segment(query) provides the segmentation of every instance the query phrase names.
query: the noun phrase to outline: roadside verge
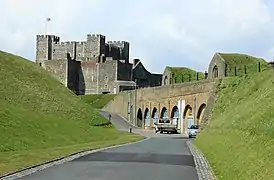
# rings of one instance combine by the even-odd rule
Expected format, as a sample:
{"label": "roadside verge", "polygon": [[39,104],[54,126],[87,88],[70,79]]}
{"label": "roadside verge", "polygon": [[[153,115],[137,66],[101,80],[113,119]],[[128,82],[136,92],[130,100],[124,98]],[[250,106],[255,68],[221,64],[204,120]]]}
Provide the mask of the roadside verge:
{"label": "roadside verge", "polygon": [[196,169],[199,179],[200,180],[217,180],[217,179],[209,163],[206,159],[203,154],[191,141],[187,140],[187,144],[192,154],[195,164]]}

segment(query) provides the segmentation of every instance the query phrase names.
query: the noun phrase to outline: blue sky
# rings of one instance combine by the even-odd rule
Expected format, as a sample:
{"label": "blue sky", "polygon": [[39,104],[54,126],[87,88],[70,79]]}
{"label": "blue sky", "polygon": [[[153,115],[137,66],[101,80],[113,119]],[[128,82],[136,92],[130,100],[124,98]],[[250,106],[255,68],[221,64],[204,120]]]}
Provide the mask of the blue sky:
{"label": "blue sky", "polygon": [[0,17],[1,26],[0,31],[0,49],[23,56],[31,60],[35,60],[35,38],[36,34],[42,34],[45,30],[44,22],[46,17],[50,17],[52,19],[48,26],[48,32],[60,36],[62,41],[71,40],[85,40],[87,33],[100,33],[106,36],[108,40],[125,40],[131,42],[131,58],[140,58],[148,70],[155,72],[162,73],[166,66],[178,66],[189,67],[196,70],[203,71],[207,70],[208,64],[215,52],[230,52],[247,53],[251,55],[262,57],[269,61],[273,59],[274,55],[274,15],[272,10],[274,9],[274,2],[269,0],[226,0],[224,1],[218,0],[124,0],[21,0],[1,0],[0,4],[1,8]]}

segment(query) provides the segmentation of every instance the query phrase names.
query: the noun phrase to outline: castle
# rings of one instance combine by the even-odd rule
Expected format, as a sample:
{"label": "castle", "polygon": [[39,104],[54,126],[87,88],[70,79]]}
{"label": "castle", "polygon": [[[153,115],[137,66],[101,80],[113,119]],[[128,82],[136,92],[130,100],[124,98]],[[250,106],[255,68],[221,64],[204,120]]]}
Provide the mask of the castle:
{"label": "castle", "polygon": [[147,71],[139,59],[133,59],[133,63],[129,63],[129,57],[130,43],[125,41],[110,41],[106,42],[105,36],[100,34],[88,34],[86,40],[86,41],[61,42],[60,37],[53,35],[36,35],[36,62],[38,65],[43,67],[59,80],[64,85],[77,94],[94,94],[111,93],[115,94],[119,92],[136,88],[159,86],[161,85],[162,78],[162,74],[154,74]]}

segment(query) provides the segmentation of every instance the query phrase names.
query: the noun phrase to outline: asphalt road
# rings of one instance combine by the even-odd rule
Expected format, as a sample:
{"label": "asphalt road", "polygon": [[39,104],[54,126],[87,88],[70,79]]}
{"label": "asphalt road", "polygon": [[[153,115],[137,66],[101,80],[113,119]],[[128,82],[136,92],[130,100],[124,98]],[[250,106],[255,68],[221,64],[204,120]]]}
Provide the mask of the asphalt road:
{"label": "asphalt road", "polygon": [[[186,144],[186,139],[178,135],[162,134],[156,134],[151,131],[145,131],[134,127],[130,125],[118,116],[113,114],[112,119],[114,125],[121,130],[127,130],[131,127],[134,128],[134,132],[150,137],[150,139],[130,145],[106,150],[88,155],[60,165],[55,166],[21,178],[21,180],[141,180],[198,180],[193,158]],[[109,114],[101,112],[106,116]]]}

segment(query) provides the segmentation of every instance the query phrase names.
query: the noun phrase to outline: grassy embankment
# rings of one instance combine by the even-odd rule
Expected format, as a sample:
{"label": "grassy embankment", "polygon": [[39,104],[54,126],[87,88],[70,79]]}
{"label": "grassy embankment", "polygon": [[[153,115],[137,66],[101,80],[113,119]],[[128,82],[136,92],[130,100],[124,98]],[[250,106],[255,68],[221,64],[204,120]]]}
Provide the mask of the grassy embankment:
{"label": "grassy embankment", "polygon": [[[273,109],[274,105],[274,101],[270,100],[274,97],[274,72],[271,70],[266,70],[260,73],[255,71],[240,77],[230,77],[223,80],[218,89],[217,98],[212,117],[208,125],[195,141],[195,143],[201,150],[209,161],[215,173],[220,180],[246,180],[273,179],[274,175],[273,166],[274,168],[274,150],[274,113]],[[263,67],[267,67],[265,61]],[[255,65],[258,63],[254,61]]]}
{"label": "grassy embankment", "polygon": [[92,95],[84,95],[79,97],[86,102],[88,104],[95,109],[102,109],[106,104],[107,106],[107,103],[114,99],[115,95],[116,94],[96,94]]}
{"label": "grassy embankment", "polygon": [[0,147],[0,176],[4,174],[34,165],[79,151],[92,149],[143,139],[138,135],[130,134],[118,131],[113,126],[94,126],[108,122],[97,111],[92,108],[80,98],[69,91],[60,83],[51,76],[42,68],[31,62],[20,57],[16,56],[0,51]]}
{"label": "grassy embankment", "polygon": [[[196,81],[197,79],[197,73],[198,73],[198,80],[202,80],[206,77],[204,77],[204,73],[200,72],[197,72],[196,71],[189,68],[183,67],[167,67],[168,71],[169,69],[171,73],[174,73],[174,83],[180,83],[192,81]],[[190,79],[189,77],[190,75]]]}
{"label": "grassy embankment", "polygon": [[266,69],[267,68],[267,64],[265,60],[261,58],[259,58],[252,56],[244,54],[232,53],[220,53],[228,67],[227,74],[228,72],[228,76],[235,76],[235,66],[236,68],[236,76],[241,76],[245,74],[245,66],[246,68],[246,74],[248,74],[259,71],[259,66],[258,62],[260,62],[261,69],[262,71]]}

